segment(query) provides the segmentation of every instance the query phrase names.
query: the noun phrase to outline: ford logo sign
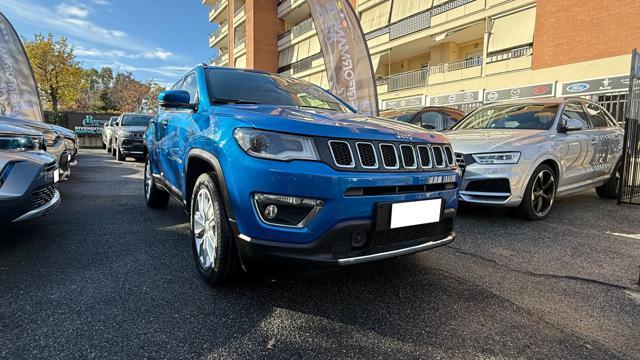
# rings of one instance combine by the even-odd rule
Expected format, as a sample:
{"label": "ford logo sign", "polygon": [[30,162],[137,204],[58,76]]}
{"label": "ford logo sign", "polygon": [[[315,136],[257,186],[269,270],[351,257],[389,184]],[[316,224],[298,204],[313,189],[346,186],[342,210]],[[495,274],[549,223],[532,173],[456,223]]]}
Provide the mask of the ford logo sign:
{"label": "ford logo sign", "polygon": [[589,89],[590,85],[586,83],[576,83],[578,84],[573,84],[566,87],[566,90],[569,92],[581,92],[586,90]]}

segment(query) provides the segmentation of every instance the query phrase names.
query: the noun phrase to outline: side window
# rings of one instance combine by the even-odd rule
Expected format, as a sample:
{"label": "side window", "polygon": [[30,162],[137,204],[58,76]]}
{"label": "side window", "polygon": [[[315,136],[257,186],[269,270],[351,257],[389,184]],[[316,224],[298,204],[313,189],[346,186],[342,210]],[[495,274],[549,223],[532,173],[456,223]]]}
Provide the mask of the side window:
{"label": "side window", "polygon": [[584,129],[590,129],[592,126],[588,116],[585,112],[581,104],[573,102],[567,104],[564,109],[562,116],[562,120],[574,119],[578,120],[584,124]]}
{"label": "side window", "polygon": [[183,83],[182,84],[181,89],[186,91],[189,92],[190,97],[190,101],[192,104],[198,102],[198,97],[197,99],[198,93],[196,77],[196,76],[193,72],[185,78]]}
{"label": "side window", "polygon": [[440,130],[444,128],[444,122],[443,117],[441,113],[436,111],[428,111],[421,114],[420,120],[420,124],[423,128],[427,129]]}
{"label": "side window", "polygon": [[603,110],[596,105],[588,103],[586,105],[586,109],[590,117],[592,124],[594,128],[603,128],[611,126],[607,120],[606,116]]}
{"label": "side window", "polygon": [[446,125],[446,129],[450,129],[462,119],[462,117],[457,114],[455,114],[446,112],[444,113]]}

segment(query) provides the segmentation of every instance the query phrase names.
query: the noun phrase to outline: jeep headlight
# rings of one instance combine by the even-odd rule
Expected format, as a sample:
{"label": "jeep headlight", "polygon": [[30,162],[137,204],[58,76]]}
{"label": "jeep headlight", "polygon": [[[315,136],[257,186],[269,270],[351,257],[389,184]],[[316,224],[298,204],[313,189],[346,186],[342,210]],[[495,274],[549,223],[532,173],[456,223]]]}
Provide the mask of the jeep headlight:
{"label": "jeep headlight", "polygon": [[313,139],[308,137],[247,128],[237,128],[234,132],[234,136],[241,148],[251,156],[276,160],[285,161],[297,159],[300,160],[319,160],[318,152],[314,143]]}
{"label": "jeep headlight", "polygon": [[473,159],[479,164],[485,165],[496,164],[518,164],[521,154],[520,152],[501,152],[499,153],[491,153],[473,154]]}
{"label": "jeep headlight", "polygon": [[0,151],[14,151],[16,152],[34,150],[39,150],[43,148],[43,141],[42,137],[35,136],[17,135],[0,135]]}

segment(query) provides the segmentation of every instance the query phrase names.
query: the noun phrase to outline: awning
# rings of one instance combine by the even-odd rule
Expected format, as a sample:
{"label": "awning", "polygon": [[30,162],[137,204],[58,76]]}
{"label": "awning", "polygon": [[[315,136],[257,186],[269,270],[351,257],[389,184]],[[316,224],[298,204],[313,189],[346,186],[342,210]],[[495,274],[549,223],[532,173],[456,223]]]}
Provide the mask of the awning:
{"label": "awning", "polygon": [[361,15],[360,20],[361,25],[365,34],[366,33],[379,29],[388,25],[391,12],[391,7],[392,3],[391,0],[386,0],[380,4],[364,11]]}
{"label": "awning", "polygon": [[490,53],[512,48],[533,43],[533,39],[535,26],[536,8],[531,8],[526,10],[514,13],[498,18],[493,18],[494,22],[489,39],[488,52]]}
{"label": "awning", "polygon": [[393,0],[393,7],[392,11],[391,22],[395,22],[401,19],[405,18],[409,16],[426,10],[432,7],[433,3],[433,0]]}

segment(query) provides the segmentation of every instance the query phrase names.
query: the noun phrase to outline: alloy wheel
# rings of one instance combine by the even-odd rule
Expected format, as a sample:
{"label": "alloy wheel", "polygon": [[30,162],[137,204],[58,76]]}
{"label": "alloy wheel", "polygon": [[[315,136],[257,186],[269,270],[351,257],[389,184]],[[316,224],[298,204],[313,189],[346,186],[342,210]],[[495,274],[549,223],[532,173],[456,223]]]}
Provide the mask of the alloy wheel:
{"label": "alloy wheel", "polygon": [[145,195],[146,199],[149,200],[152,186],[153,186],[151,172],[150,164],[150,160],[147,159],[146,163],[145,164],[144,183],[144,187]]}
{"label": "alloy wheel", "polygon": [[551,208],[555,197],[555,181],[554,174],[548,170],[542,170],[537,176],[533,184],[531,194],[531,201],[532,209],[536,215],[541,217],[546,215]]}
{"label": "alloy wheel", "polygon": [[203,188],[198,193],[196,197],[195,211],[193,221],[194,239],[196,247],[198,259],[203,269],[207,270],[215,266],[216,256],[216,249],[218,245],[219,235],[219,218],[214,208],[211,196],[208,190]]}

